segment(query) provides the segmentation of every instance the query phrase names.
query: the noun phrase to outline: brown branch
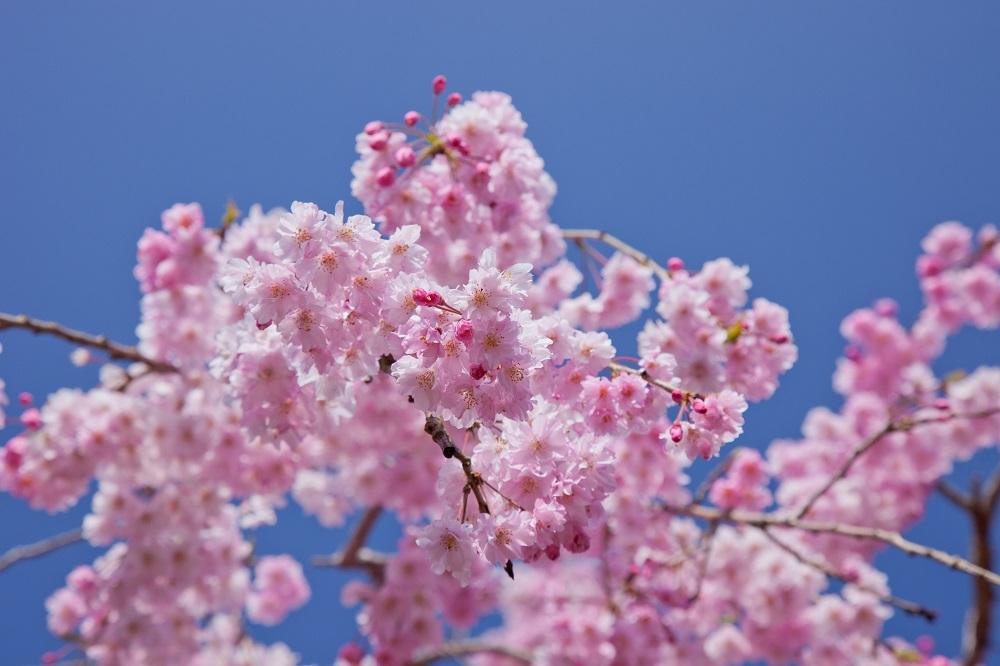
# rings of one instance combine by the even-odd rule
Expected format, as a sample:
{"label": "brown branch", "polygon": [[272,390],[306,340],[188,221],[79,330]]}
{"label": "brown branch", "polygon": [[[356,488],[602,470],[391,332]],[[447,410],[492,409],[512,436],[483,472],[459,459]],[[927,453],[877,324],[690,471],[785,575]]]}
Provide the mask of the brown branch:
{"label": "brown branch", "polygon": [[467,480],[466,488],[472,493],[476,500],[480,514],[489,514],[490,510],[481,486],[486,485],[482,477],[472,469],[472,460],[459,450],[452,440],[445,427],[443,420],[436,416],[428,414],[426,417],[424,430],[440,448],[445,458],[454,458],[460,461]]}
{"label": "brown branch", "polygon": [[64,532],[33,543],[12,547],[0,556],[0,571],[3,571],[21,561],[35,558],[45,555],[63,547],[82,541],[82,529],[76,527],[75,529]]}
{"label": "brown branch", "polygon": [[45,334],[54,336],[82,346],[94,348],[103,351],[112,359],[130,361],[143,363],[158,372],[177,372],[176,368],[170,364],[147,357],[138,351],[135,347],[129,346],[110,340],[105,336],[92,334],[68,328],[55,322],[45,321],[32,318],[25,315],[14,315],[0,312],[0,331],[10,328],[19,328],[31,331],[36,334]]}
{"label": "brown branch", "polygon": [[[971,556],[976,565],[989,569],[993,567],[993,555],[991,541],[992,524],[1000,494],[1000,467],[983,487],[978,481],[973,481],[968,498],[968,504],[965,508],[972,524]],[[976,666],[983,663],[990,648],[994,613],[995,593],[991,586],[977,578],[973,583],[973,593],[974,603],[967,612],[963,632],[963,655],[962,662],[964,666]]]}
{"label": "brown branch", "polygon": [[591,229],[562,229],[562,235],[564,239],[582,241],[593,240],[604,244],[631,258],[641,265],[649,268],[659,275],[662,279],[670,279],[671,275],[667,269],[656,262],[649,256],[614,236],[603,231]]}
{"label": "brown branch", "polygon": [[343,550],[331,556],[315,556],[311,562],[316,566],[362,569],[368,573],[374,581],[381,583],[384,578],[384,570],[387,559],[385,555],[368,549],[365,544],[382,510],[380,506],[375,506],[368,509],[363,515]]}
{"label": "brown branch", "polygon": [[607,367],[615,373],[626,373],[635,375],[639,377],[649,384],[672,394],[675,389],[663,381],[653,378],[647,370],[636,368],[615,362],[609,362]]}
{"label": "brown branch", "polygon": [[985,580],[1000,587],[1000,575],[956,555],[909,541],[896,532],[879,528],[867,527],[837,523],[806,520],[778,514],[752,512],[739,510],[727,511],[702,505],[688,505],[686,506],[665,506],[664,509],[671,513],[693,517],[708,521],[717,521],[760,528],[783,527],[814,533],[822,533],[883,542],[896,548],[909,555],[922,557],[935,561],[948,567]]}
{"label": "brown branch", "polygon": [[971,499],[960,490],[949,484],[944,479],[940,479],[935,486],[935,489],[945,498],[958,508],[967,511],[971,511],[973,507]]}
{"label": "brown branch", "polygon": [[768,528],[760,528],[765,536],[777,546],[794,557],[798,561],[819,571],[828,577],[835,578],[853,586],[876,597],[881,601],[911,615],[922,617],[929,622],[935,621],[937,617],[936,611],[890,594],[883,594],[841,573],[823,561],[809,557],[777,537]]}
{"label": "brown branch", "polygon": [[824,495],[839,481],[845,477],[856,462],[861,457],[887,435],[894,432],[904,432],[923,425],[944,423],[952,420],[967,418],[971,419],[988,417],[1000,413],[1000,407],[992,409],[969,413],[958,413],[952,412],[925,418],[904,418],[897,421],[891,421],[878,431],[865,439],[856,446],[838,468],[817,491],[816,490],[794,516],[799,519],[804,518],[820,498]]}
{"label": "brown branch", "polygon": [[526,651],[496,643],[491,643],[475,640],[459,641],[447,643],[422,653],[409,662],[409,666],[426,666],[442,659],[453,659],[477,654],[488,653],[509,658],[522,664],[532,665],[533,661],[532,655]]}

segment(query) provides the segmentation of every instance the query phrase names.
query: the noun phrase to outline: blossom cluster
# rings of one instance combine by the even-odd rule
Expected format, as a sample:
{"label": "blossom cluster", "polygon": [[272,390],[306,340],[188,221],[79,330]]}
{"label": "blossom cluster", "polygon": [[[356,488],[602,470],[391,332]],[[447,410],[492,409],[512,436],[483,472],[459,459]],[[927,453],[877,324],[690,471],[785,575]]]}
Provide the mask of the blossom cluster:
{"label": "blossom cluster", "polygon": [[[719,455],[743,433],[748,404],[770,398],[797,356],[786,309],[761,297],[750,301],[748,269],[723,258],[693,269],[674,257],[662,265],[618,242],[607,258],[594,247],[604,235],[560,230],[548,217],[555,189],[508,95],[476,92],[466,103],[439,78],[432,83],[436,109],[427,118],[411,110],[399,124],[372,121],[358,137],[352,189],[365,215],[299,202],[209,229],[198,204],[176,204],[139,241],[135,274],[142,293],[136,364],[102,363],[99,385],[90,390],[61,389],[36,408],[23,397],[22,427],[0,451],[0,488],[47,512],[65,510],[94,491],[82,535],[105,552],[91,565],[76,567],[47,603],[50,630],[97,664],[295,664],[289,646],[256,644],[246,623],[275,625],[310,600],[309,572],[290,555],[255,552],[249,530],[274,522],[290,496],[323,526],[342,525],[357,510],[390,512],[403,531],[396,553],[374,554],[353,544],[338,562],[368,572],[343,589],[344,605],[357,606],[361,640],[341,647],[337,665],[403,666],[499,610],[504,624],[485,636],[551,665],[800,663],[809,666],[950,662],[881,635],[892,606],[887,578],[871,566],[871,542],[713,522],[701,526],[683,510],[707,501],[724,510],[767,510],[898,531],[920,518],[932,485],[959,460],[1000,441],[1000,369],[980,368],[963,377],[938,377],[931,367],[960,326],[1000,327],[1000,253],[996,231],[946,223],[928,235],[917,269],[927,305],[909,328],[888,299],[847,316],[841,329],[850,344],[833,378],[845,401],[840,411],[813,410],[798,441],[777,441],[765,451],[735,448],[701,490],[692,490],[688,467]],[[620,355],[606,331],[644,319],[632,356]],[[565,232],[593,270],[594,293],[583,289],[584,275],[566,256]],[[476,664],[509,664],[504,655],[478,655]],[[98,352],[74,354],[83,365],[100,361]],[[854,449],[871,448],[843,473]]]}
{"label": "blossom cluster", "polygon": [[526,124],[506,93],[480,91],[463,103],[457,92],[447,97],[447,110],[439,119],[435,114],[445,83],[434,86],[435,110],[428,118],[412,110],[404,115],[403,123],[370,122],[357,138],[358,161],[353,165],[352,193],[388,235],[407,225],[418,225],[430,257],[426,269],[429,276],[446,284],[462,282],[486,249],[495,249],[499,262],[505,267],[521,261],[544,266],[562,254],[565,246],[558,229],[547,214],[557,189],[530,140],[525,137]]}

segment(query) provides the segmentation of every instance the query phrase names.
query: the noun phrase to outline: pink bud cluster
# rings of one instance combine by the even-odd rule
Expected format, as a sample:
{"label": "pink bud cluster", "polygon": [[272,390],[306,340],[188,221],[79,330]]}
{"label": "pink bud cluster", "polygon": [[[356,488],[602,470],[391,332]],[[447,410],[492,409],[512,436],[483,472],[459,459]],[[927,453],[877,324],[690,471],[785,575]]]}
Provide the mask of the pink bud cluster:
{"label": "pink bud cluster", "polygon": [[[495,248],[499,265],[508,266],[521,261],[544,266],[562,254],[565,245],[547,213],[557,189],[530,141],[525,136],[525,123],[507,95],[496,92],[476,92],[467,103],[454,93],[447,100],[447,112],[441,117],[424,118],[415,112],[406,113],[403,124],[371,122],[357,138],[358,161],[353,166],[352,194],[362,202],[367,213],[380,222],[384,234],[408,225],[418,225],[423,244],[430,253],[426,274],[447,285],[462,282],[487,248]],[[444,90],[441,83],[434,84],[435,97]]]}

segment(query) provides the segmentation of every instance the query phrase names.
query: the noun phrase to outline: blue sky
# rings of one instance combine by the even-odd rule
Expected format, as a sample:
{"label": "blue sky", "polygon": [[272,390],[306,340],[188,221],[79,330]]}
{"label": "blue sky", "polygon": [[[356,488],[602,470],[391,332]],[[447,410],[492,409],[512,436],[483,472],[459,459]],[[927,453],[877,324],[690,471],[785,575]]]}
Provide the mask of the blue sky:
{"label": "blue sky", "polygon": [[[723,254],[750,266],[755,292],[788,306],[802,357],[772,401],[751,408],[743,444],[762,447],[774,438],[795,436],[809,406],[838,404],[829,378],[842,345],[837,324],[850,311],[886,294],[899,299],[904,320],[920,308],[912,266],[921,236],[936,222],[955,218],[976,226],[1000,220],[997,189],[1000,166],[1000,5],[987,2],[676,2],[332,3],[308,2],[38,3],[6,0],[0,6],[0,311],[24,311],[133,342],[139,293],[131,277],[135,241],[170,203],[197,200],[216,219],[228,198],[270,207],[308,199],[328,208],[341,198],[356,212],[349,190],[354,135],[367,120],[427,106],[430,77],[445,72],[454,90],[499,89],[512,94],[560,190],[552,215],[563,226],[605,228],[660,258],[678,254],[694,265]],[[45,633],[42,600],[89,550],[79,546],[0,574],[0,638],[6,664],[31,664],[56,643]],[[354,636],[353,614],[336,604],[342,574],[307,570],[316,598],[278,630],[258,632],[266,639],[282,637],[309,660],[330,661],[339,643]],[[884,554],[897,593],[943,612],[931,633],[945,651],[956,653],[970,581],[930,563]],[[65,384],[90,386],[93,373],[68,367],[65,344],[6,332],[0,370],[10,389],[45,393]],[[281,526],[260,534],[261,551],[309,554],[333,550],[342,537],[289,509]],[[79,522],[81,510],[48,518],[1,496],[0,548],[51,534]],[[967,529],[961,516],[936,499],[912,537],[964,553]],[[1000,362],[996,335],[961,335],[941,362],[940,370]],[[990,471],[998,456],[985,453],[959,470],[958,482]],[[892,619],[889,630],[914,635],[927,629],[918,620]],[[628,329],[615,339],[625,349],[635,344]]]}

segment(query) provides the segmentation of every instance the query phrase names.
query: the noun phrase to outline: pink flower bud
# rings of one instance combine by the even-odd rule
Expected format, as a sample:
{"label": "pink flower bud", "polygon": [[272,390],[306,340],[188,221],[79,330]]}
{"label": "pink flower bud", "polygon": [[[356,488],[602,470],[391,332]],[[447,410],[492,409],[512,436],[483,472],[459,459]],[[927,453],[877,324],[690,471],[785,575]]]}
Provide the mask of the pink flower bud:
{"label": "pink flower bud", "polygon": [[679,424],[675,423],[670,427],[669,432],[670,437],[673,442],[678,443],[682,440],[683,436],[683,429]]}
{"label": "pink flower bud", "polygon": [[944,398],[939,398],[934,401],[933,405],[936,409],[940,410],[945,411],[950,409],[950,403],[948,399]]}
{"label": "pink flower bud", "polygon": [[682,403],[684,398],[683,392],[679,389],[673,389],[671,392],[671,397],[674,402],[678,404]]}
{"label": "pink flower bud", "polygon": [[848,582],[857,582],[860,577],[859,573],[856,569],[848,567],[844,569],[841,573],[842,578]]}
{"label": "pink flower bud", "polygon": [[352,641],[342,646],[338,653],[338,660],[342,660],[354,665],[360,664],[365,655],[364,649],[357,643]]}
{"label": "pink flower bud", "polygon": [[384,167],[378,171],[376,175],[376,180],[379,185],[383,187],[390,187],[395,181],[396,177],[394,168],[389,167]]}
{"label": "pink flower bud", "polygon": [[469,371],[470,376],[477,381],[481,379],[487,375],[485,368],[480,364],[477,364],[470,366]]}
{"label": "pink flower bud", "polygon": [[693,411],[699,414],[703,414],[707,413],[708,409],[704,403],[701,399],[697,399],[693,401],[692,407]]}
{"label": "pink flower bud", "polygon": [[421,117],[419,113],[411,110],[407,112],[404,116],[404,121],[405,125],[411,127],[416,125],[419,121]]}
{"label": "pink flower bud", "polygon": [[667,263],[667,267],[669,271],[674,272],[680,271],[684,269],[684,264],[683,260],[677,257],[671,257]]}
{"label": "pink flower bud", "polygon": [[26,407],[31,405],[33,401],[33,395],[28,392],[21,392],[18,397],[18,400],[21,405]]}
{"label": "pink flower bud", "polygon": [[384,150],[388,142],[389,136],[385,131],[380,131],[369,137],[368,144],[371,149],[378,151]]}
{"label": "pink flower bud", "polygon": [[776,344],[786,344],[789,340],[789,336],[786,334],[776,334],[769,337],[770,341]]}
{"label": "pink flower bud", "polygon": [[371,121],[365,125],[364,132],[370,136],[375,134],[383,129],[384,125],[381,121]]}
{"label": "pink flower bud", "polygon": [[429,305],[431,304],[426,290],[419,288],[414,288],[412,292],[411,291],[411,296],[414,302],[421,305]]}
{"label": "pink flower bud", "polygon": [[874,306],[874,309],[876,313],[883,317],[891,318],[895,318],[898,311],[898,304],[893,299],[885,298],[877,300]]}
{"label": "pink flower bud", "polygon": [[845,349],[844,355],[847,359],[853,362],[860,362],[863,356],[861,350],[857,346],[851,345]]}
{"label": "pink flower bud", "polygon": [[404,168],[411,166],[415,163],[415,153],[409,146],[403,146],[397,150],[395,157],[398,164]]}
{"label": "pink flower bud", "polygon": [[466,344],[470,343],[472,341],[474,329],[471,322],[463,319],[457,325],[455,334],[456,338]]}
{"label": "pink flower bud", "polygon": [[31,408],[22,413],[20,420],[23,426],[30,430],[37,430],[41,428],[43,423],[39,410],[35,408]]}
{"label": "pink flower bud", "polygon": [[273,320],[269,320],[265,322],[256,321],[256,326],[258,330],[265,330],[273,324]]}
{"label": "pink flower bud", "polygon": [[931,277],[937,275],[944,269],[941,261],[937,256],[925,255],[918,258],[917,265],[917,271],[919,276],[923,278]]}
{"label": "pink flower bud", "polygon": [[25,439],[21,437],[15,437],[8,442],[7,446],[3,448],[3,461],[6,467],[11,470],[18,470],[24,458]]}
{"label": "pink flower bud", "polygon": [[451,133],[446,138],[447,145],[452,148],[467,156],[470,152],[468,147],[460,135],[456,133]]}
{"label": "pink flower bud", "polygon": [[444,90],[446,88],[447,82],[446,78],[442,75],[436,75],[432,81],[432,85],[433,93],[437,95],[441,94]]}
{"label": "pink flower bud", "polygon": [[462,100],[462,96],[457,92],[453,92],[448,96],[447,101],[448,106],[453,107],[459,104]]}

